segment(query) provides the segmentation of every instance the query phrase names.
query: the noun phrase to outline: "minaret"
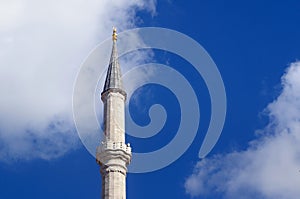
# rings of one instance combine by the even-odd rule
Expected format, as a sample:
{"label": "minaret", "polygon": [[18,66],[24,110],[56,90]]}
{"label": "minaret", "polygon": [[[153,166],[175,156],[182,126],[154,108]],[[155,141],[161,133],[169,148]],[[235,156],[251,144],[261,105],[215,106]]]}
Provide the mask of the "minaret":
{"label": "minaret", "polygon": [[121,76],[121,72],[118,60],[118,56],[116,44],[117,38],[116,28],[113,28],[113,33],[112,38],[113,42],[112,51],[104,87],[101,94],[101,98],[104,104],[104,138],[98,147],[96,156],[97,162],[100,166],[100,170],[102,177],[102,199],[126,199],[126,179],[127,167],[131,159],[131,148],[129,144],[125,144],[125,108],[126,92],[124,91]]}

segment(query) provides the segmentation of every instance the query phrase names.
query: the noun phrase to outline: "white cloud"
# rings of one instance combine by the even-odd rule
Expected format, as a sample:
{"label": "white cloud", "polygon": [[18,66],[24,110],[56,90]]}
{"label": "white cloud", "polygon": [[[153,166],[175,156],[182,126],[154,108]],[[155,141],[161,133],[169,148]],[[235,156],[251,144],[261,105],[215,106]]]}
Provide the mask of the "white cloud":
{"label": "white cloud", "polygon": [[93,47],[104,39],[111,35],[112,26],[117,26],[120,31],[136,25],[135,12],[142,9],[155,13],[155,1],[132,0],[128,1],[118,0],[113,1],[107,0],[66,0],[56,1],[46,0],[42,1],[38,0],[5,0],[0,2],[0,77],[1,81],[0,88],[0,160],[41,158],[48,159],[60,156],[79,145],[77,135],[74,131],[74,125],[72,119],[72,94],[73,84],[80,65]]}
{"label": "white cloud", "polygon": [[266,109],[270,119],[269,125],[261,131],[261,137],[250,143],[246,151],[238,151],[223,155],[217,155],[213,157],[199,161],[195,167],[193,174],[188,177],[185,183],[186,192],[192,196],[202,198],[209,195],[214,196],[218,195],[224,198],[241,198],[245,199],[250,198],[281,199],[298,199],[300,195],[300,97],[300,62],[296,62],[291,64],[282,78],[282,91],[276,100],[268,105]]}

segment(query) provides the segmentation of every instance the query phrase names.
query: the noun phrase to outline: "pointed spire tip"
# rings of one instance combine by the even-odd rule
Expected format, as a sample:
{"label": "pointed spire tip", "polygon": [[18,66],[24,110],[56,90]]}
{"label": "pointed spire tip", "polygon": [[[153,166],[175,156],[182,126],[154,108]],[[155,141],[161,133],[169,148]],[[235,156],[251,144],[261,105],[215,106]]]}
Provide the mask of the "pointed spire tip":
{"label": "pointed spire tip", "polygon": [[114,26],[113,29],[112,40],[115,41],[117,40],[117,30]]}
{"label": "pointed spire tip", "polygon": [[121,71],[118,59],[117,46],[116,42],[117,38],[116,28],[113,28],[113,33],[112,37],[113,41],[112,50],[109,64],[108,68],[105,82],[103,90],[101,95],[103,98],[106,94],[107,93],[112,92],[116,92],[121,93],[126,99],[126,93],[124,90],[122,82],[122,78]]}

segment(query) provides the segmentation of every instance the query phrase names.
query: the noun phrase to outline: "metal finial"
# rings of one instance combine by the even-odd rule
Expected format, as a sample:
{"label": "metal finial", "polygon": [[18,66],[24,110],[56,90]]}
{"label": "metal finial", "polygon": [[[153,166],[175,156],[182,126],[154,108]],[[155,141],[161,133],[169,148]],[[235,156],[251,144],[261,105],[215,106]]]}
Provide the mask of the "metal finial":
{"label": "metal finial", "polygon": [[116,34],[117,31],[115,27],[113,27],[113,29],[112,40],[115,41],[117,40],[117,32]]}

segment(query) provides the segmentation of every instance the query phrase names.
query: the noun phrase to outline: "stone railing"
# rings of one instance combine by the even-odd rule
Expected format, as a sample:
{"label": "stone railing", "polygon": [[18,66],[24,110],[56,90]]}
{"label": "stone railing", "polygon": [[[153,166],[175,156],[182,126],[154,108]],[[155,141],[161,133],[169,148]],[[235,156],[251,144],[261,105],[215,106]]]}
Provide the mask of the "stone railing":
{"label": "stone railing", "polygon": [[125,151],[125,152],[130,154],[131,152],[131,148],[129,143],[127,144],[126,144],[123,142],[102,142],[100,146],[98,146],[97,151],[99,153],[106,150],[121,150]]}

